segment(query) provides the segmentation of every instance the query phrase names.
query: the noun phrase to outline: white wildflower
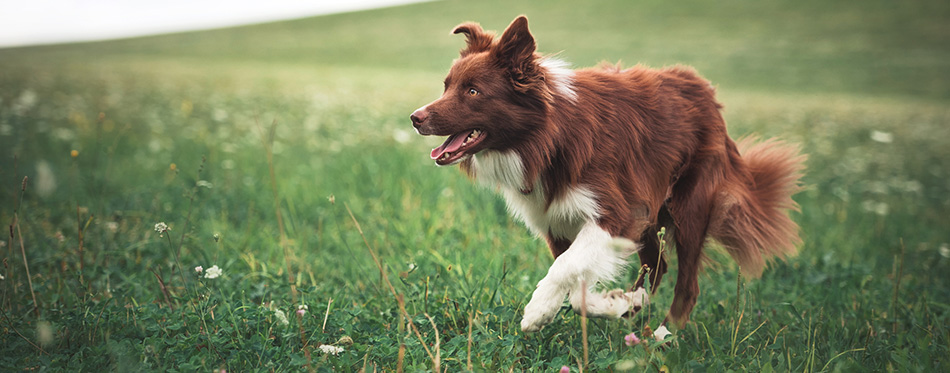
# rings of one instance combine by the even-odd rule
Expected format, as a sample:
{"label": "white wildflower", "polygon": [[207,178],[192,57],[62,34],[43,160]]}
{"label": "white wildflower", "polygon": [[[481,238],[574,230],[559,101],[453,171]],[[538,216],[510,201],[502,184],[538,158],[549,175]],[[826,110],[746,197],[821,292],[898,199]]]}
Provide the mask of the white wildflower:
{"label": "white wildflower", "polygon": [[196,182],[196,186],[198,187],[202,187],[209,188],[209,189],[213,188],[213,184],[205,180],[200,180]]}
{"label": "white wildflower", "polygon": [[0,276],[0,280],[5,280],[5,278],[1,273]]}
{"label": "white wildflower", "polygon": [[870,135],[870,138],[874,141],[882,143],[889,143],[893,142],[893,134],[888,132],[873,130]]}
{"label": "white wildflower", "polygon": [[939,248],[938,250],[940,255],[944,257],[945,258],[950,258],[950,247],[947,243],[943,243]]}
{"label": "white wildflower", "polygon": [[171,230],[164,222],[155,223],[154,230],[160,234],[160,237],[162,237],[164,233],[165,233]]}
{"label": "white wildflower", "polygon": [[275,316],[282,325],[289,325],[289,320],[288,320],[286,315],[282,310],[278,309],[274,311]]}
{"label": "white wildflower", "polygon": [[118,222],[110,221],[111,222],[107,222],[105,225],[108,230],[112,232],[117,232],[119,226]]}
{"label": "white wildflower", "polygon": [[223,271],[216,265],[211,266],[213,267],[208,268],[205,272],[204,278],[211,279],[217,278],[223,274]]}
{"label": "white wildflower", "polygon": [[657,340],[662,341],[668,336],[672,334],[666,327],[665,325],[661,325],[653,334],[654,338]]}
{"label": "white wildflower", "polygon": [[330,345],[321,345],[319,348],[322,352],[326,354],[330,354],[335,356],[344,351],[345,350],[341,347],[334,346]]}
{"label": "white wildflower", "polygon": [[203,267],[199,265],[200,266],[197,266],[193,269],[198,273],[204,272],[203,271]]}

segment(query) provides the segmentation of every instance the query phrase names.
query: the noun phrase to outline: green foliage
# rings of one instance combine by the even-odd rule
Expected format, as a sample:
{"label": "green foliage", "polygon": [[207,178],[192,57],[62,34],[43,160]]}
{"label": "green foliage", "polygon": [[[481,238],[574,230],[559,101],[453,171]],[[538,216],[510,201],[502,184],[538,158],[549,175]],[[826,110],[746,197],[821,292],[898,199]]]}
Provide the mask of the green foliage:
{"label": "green foliage", "polygon": [[[766,2],[689,3],[602,1],[581,6],[569,2],[516,3],[488,2],[440,2],[231,29],[105,42],[0,50],[0,221],[13,232],[2,234],[0,367],[4,370],[210,371],[283,371],[432,370],[436,351],[442,368],[449,371],[576,370],[587,358],[586,370],[647,371],[947,371],[950,346],[950,232],[950,175],[948,5],[944,2]],[[487,29],[500,30],[517,14],[528,13],[542,52],[557,52],[580,67],[604,60],[695,66],[718,86],[732,135],[778,136],[800,144],[809,157],[805,191],[796,196],[804,243],[798,256],[772,265],[759,280],[737,279],[735,266],[717,250],[700,283],[703,293],[689,323],[665,343],[647,338],[662,320],[671,300],[676,265],[650,306],[630,320],[587,320],[588,339],[582,338],[580,317],[566,308],[541,332],[524,336],[519,327],[522,308],[551,261],[544,244],[507,216],[503,201],[452,170],[433,167],[426,151],[441,140],[416,136],[408,125],[408,113],[439,95],[442,76],[464,41],[447,32],[460,21],[480,20]],[[623,337],[633,331],[644,341],[627,347]],[[221,278],[202,277],[213,264],[223,269]],[[337,356],[322,352],[321,344],[344,348]],[[378,255],[394,296],[369,251]],[[168,223],[168,233],[153,230],[158,222]]]}

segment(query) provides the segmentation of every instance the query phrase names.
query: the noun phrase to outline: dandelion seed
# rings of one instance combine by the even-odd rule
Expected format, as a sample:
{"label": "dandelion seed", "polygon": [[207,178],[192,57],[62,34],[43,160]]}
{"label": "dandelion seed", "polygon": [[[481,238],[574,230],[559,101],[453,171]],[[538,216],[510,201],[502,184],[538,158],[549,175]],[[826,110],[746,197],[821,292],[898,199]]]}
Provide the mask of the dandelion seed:
{"label": "dandelion seed", "polygon": [[204,278],[210,279],[214,279],[222,275],[223,271],[216,265],[211,266],[213,267],[208,268],[205,272]]}
{"label": "dandelion seed", "polygon": [[640,339],[636,336],[634,332],[631,332],[631,333],[627,335],[624,337],[625,343],[628,346],[632,346],[636,345],[640,343]]}
{"label": "dandelion seed", "polygon": [[204,272],[203,271],[203,267],[199,265],[200,266],[197,266],[193,269],[198,273]]}
{"label": "dandelion seed", "polygon": [[289,321],[287,318],[286,314],[281,310],[278,309],[274,311],[275,316],[282,325],[289,325]]}
{"label": "dandelion seed", "polygon": [[893,142],[893,134],[888,132],[873,130],[870,135],[870,138],[874,141],[882,143],[889,143]]}
{"label": "dandelion seed", "polygon": [[341,347],[334,346],[330,345],[322,345],[318,348],[325,354],[329,354],[335,356],[344,351],[345,350]]}

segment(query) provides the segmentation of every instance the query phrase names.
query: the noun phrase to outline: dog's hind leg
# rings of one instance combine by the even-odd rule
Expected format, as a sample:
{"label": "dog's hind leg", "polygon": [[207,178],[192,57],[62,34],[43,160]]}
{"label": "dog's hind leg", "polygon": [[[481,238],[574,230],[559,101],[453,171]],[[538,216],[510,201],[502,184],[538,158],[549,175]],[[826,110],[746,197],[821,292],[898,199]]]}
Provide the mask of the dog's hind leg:
{"label": "dog's hind leg", "polygon": [[698,282],[698,276],[701,264],[702,252],[713,206],[717,181],[712,175],[716,167],[702,162],[683,174],[674,187],[669,205],[671,214],[676,225],[673,235],[675,240],[678,264],[678,270],[672,305],[664,323],[672,321],[682,328],[687,321],[700,293]]}

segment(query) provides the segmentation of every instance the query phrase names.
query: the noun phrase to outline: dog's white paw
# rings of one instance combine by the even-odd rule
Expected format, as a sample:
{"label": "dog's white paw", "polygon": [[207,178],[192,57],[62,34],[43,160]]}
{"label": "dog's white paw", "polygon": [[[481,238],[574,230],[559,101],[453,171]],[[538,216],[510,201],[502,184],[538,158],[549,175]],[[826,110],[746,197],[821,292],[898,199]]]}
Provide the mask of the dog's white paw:
{"label": "dog's white paw", "polygon": [[630,300],[630,305],[628,310],[628,314],[632,316],[648,305],[649,305],[649,294],[647,290],[643,287],[638,287],[635,291],[624,293]]}
{"label": "dog's white paw", "polygon": [[540,284],[534,292],[531,299],[524,309],[524,316],[521,322],[521,327],[524,332],[535,332],[551,322],[559,310],[564,298],[565,294],[551,287]]}
{"label": "dog's white paw", "polygon": [[625,292],[621,289],[615,289],[605,293],[595,293],[589,292],[582,298],[579,292],[571,294],[571,299],[572,307],[575,313],[581,314],[582,310],[586,311],[586,316],[591,317],[610,318],[615,319],[624,316],[631,316],[640,311],[643,307],[649,303],[648,293],[643,288],[639,288],[635,291],[629,292]]}
{"label": "dog's white paw", "polygon": [[654,338],[659,341],[663,340],[668,336],[672,334],[666,327],[665,325],[661,325],[653,334]]}

